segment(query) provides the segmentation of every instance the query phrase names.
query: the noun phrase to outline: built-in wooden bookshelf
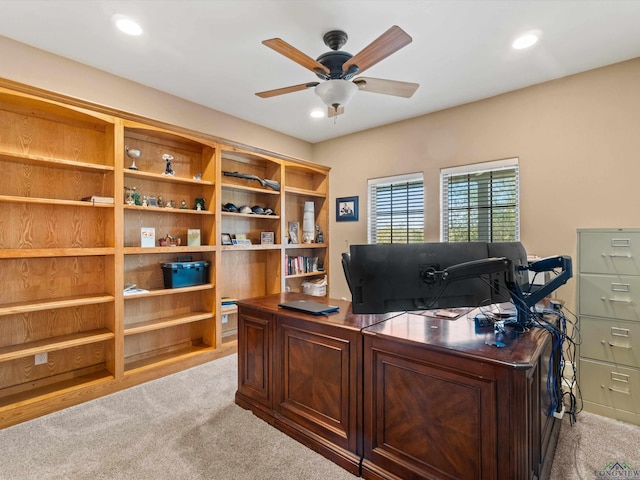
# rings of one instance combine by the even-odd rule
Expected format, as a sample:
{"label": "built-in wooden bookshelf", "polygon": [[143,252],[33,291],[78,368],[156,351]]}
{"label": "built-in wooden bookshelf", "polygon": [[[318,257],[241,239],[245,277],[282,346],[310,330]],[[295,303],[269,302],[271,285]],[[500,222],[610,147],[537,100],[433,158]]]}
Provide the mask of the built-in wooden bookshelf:
{"label": "built-in wooden bookshelf", "polygon": [[[304,201],[314,201],[316,222],[328,240],[328,169],[249,147],[227,144],[218,138],[0,79],[0,260],[0,428],[236,352],[237,344],[236,314],[221,303],[222,297],[247,298],[288,290],[299,290],[301,282],[327,272],[286,275],[285,260],[288,255],[313,255],[328,267],[328,243],[288,245],[287,221],[302,221]],[[180,259],[208,265],[202,284],[173,288],[165,286],[163,266]],[[251,207],[258,206],[267,212],[249,214],[222,210],[226,203]],[[280,188],[228,175],[223,172],[240,172],[276,182]],[[142,247],[142,229],[155,228],[153,246]],[[223,245],[222,233],[250,241]],[[126,151],[140,150],[134,161]],[[161,246],[159,239],[167,236],[171,240]],[[138,201],[130,195],[134,186]]]}

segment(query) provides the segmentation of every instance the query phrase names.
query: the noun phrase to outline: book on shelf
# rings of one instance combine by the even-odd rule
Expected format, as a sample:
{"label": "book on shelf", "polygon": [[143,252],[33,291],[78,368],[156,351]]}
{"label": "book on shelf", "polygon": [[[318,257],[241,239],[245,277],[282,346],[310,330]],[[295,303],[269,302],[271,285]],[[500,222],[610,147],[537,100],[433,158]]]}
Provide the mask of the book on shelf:
{"label": "book on shelf", "polygon": [[285,275],[293,275],[318,272],[319,260],[317,256],[313,257],[303,256],[290,256],[286,255],[285,258]]}
{"label": "book on shelf", "polygon": [[114,197],[104,196],[93,195],[85,197],[84,197],[80,200],[93,203],[108,204],[114,204]]}

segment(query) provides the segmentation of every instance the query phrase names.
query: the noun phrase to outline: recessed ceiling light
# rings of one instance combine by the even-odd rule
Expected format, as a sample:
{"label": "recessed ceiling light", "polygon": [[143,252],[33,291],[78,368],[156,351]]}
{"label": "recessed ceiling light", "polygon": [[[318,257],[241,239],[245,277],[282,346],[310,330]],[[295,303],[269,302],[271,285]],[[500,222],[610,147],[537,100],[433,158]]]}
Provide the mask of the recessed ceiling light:
{"label": "recessed ceiling light", "polygon": [[121,15],[114,15],[112,18],[117,28],[124,33],[134,36],[138,36],[142,34],[143,30],[141,26],[135,21],[128,17]]}
{"label": "recessed ceiling light", "polygon": [[519,50],[525,49],[535,45],[538,41],[540,37],[540,32],[536,31],[530,31],[516,38],[512,44],[512,48]]}
{"label": "recessed ceiling light", "polygon": [[310,116],[314,118],[321,118],[325,117],[325,111],[321,109],[315,109],[310,112]]}

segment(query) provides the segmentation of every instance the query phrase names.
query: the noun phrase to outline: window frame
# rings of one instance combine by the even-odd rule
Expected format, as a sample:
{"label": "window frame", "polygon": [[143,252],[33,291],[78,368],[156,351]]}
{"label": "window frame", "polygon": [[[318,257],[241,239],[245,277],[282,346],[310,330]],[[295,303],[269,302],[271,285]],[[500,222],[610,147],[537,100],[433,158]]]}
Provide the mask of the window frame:
{"label": "window frame", "polygon": [[[449,213],[449,204],[447,195],[448,189],[448,181],[450,177],[500,171],[501,170],[515,169],[515,184],[516,194],[515,217],[515,241],[520,241],[520,182],[519,178],[520,174],[519,161],[519,157],[514,157],[505,159],[466,165],[440,169],[440,241],[445,242],[450,241],[448,237]],[[470,240],[473,241],[484,241],[482,240]]]}
{"label": "window frame", "polygon": [[[378,210],[377,206],[373,206],[374,198],[373,193],[375,189],[382,186],[407,183],[412,182],[422,182],[422,203],[419,212],[421,215],[421,235],[420,242],[424,242],[425,230],[425,185],[423,172],[416,172],[412,173],[368,179],[367,192],[367,203],[368,207],[367,220],[367,240],[369,244],[378,243],[378,235],[374,235],[374,222],[380,216],[373,217]],[[416,243],[417,241],[411,242],[408,234],[405,242],[395,242],[391,241],[390,243]],[[411,217],[407,211],[407,220]],[[377,228],[377,222],[375,224]]]}

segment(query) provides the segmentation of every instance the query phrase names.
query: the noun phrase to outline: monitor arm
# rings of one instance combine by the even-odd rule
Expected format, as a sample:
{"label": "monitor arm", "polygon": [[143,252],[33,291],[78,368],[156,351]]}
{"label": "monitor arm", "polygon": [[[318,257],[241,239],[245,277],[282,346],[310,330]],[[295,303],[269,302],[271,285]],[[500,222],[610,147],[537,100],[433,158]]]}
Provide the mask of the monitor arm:
{"label": "monitor arm", "polygon": [[572,261],[571,257],[563,255],[548,257],[531,263],[526,267],[517,267],[521,270],[526,270],[538,273],[541,272],[553,271],[559,267],[562,271],[539,289],[534,292],[524,294],[521,290],[519,285],[515,284],[511,291],[515,302],[516,299],[530,309],[535,306],[535,304],[539,302],[568,281],[572,276]]}
{"label": "monitor arm", "polygon": [[[440,272],[427,271],[423,272],[423,282],[432,283],[438,275],[441,281],[446,283],[469,278],[479,277],[483,275],[505,272],[505,280],[517,312],[517,323],[522,327],[527,327],[533,307],[539,302],[568,281],[572,276],[572,260],[570,256],[560,255],[542,259],[531,263],[526,266],[520,266],[514,268],[513,262],[505,257],[481,259],[454,265]],[[516,268],[520,271],[544,272],[553,271],[560,268],[561,272],[535,292],[523,292],[514,275]]]}

